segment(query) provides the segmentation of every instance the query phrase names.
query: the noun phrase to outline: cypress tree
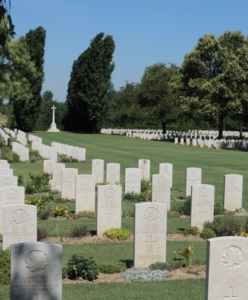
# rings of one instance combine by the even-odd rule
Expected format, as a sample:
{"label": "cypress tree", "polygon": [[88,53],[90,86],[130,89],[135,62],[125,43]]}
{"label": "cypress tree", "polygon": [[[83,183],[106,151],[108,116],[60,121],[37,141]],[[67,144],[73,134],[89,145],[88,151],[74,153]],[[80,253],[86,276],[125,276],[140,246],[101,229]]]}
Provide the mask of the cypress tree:
{"label": "cypress tree", "polygon": [[99,33],[91,42],[89,47],[74,61],[70,80],[68,86],[67,103],[71,129],[89,132],[99,132],[105,119],[108,107],[109,97],[109,93],[111,89],[111,74],[114,69],[114,64],[112,60],[115,46],[112,36],[108,35],[104,38],[104,33]]}

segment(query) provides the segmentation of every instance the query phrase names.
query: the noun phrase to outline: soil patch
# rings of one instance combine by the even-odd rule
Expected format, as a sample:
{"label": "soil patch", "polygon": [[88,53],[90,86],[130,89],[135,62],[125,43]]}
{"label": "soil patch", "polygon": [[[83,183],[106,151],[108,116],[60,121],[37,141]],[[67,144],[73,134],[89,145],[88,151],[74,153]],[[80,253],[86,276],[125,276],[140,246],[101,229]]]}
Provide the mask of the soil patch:
{"label": "soil patch", "polygon": [[191,266],[179,268],[173,271],[170,271],[168,275],[165,280],[179,280],[194,279],[205,278],[206,276],[206,265],[193,265]]}
{"label": "soil patch", "polygon": [[167,237],[167,241],[173,241],[171,242],[176,241],[205,241],[198,235],[187,235],[187,236],[183,234],[179,233],[174,233],[172,234],[168,234]]}
{"label": "soil patch", "polygon": [[93,284],[107,282],[123,282],[125,281],[124,278],[121,277],[120,273],[111,274],[107,274],[101,273],[98,275],[98,279],[97,279],[92,282],[85,280],[81,278],[77,280],[71,280],[67,278],[65,279],[63,279],[63,284],[74,284],[83,283],[85,284],[89,283]]}

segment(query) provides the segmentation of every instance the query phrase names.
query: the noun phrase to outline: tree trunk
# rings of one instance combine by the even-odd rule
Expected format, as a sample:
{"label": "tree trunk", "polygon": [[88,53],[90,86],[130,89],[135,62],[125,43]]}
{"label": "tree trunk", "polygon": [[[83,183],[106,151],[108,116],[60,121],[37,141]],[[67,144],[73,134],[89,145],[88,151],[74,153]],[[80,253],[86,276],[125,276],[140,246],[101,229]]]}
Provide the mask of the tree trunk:
{"label": "tree trunk", "polygon": [[224,115],[222,112],[219,118],[219,134],[218,138],[221,139],[223,138],[223,134],[224,120]]}
{"label": "tree trunk", "polygon": [[162,122],[163,134],[163,136],[166,132],[166,123],[164,122]]}

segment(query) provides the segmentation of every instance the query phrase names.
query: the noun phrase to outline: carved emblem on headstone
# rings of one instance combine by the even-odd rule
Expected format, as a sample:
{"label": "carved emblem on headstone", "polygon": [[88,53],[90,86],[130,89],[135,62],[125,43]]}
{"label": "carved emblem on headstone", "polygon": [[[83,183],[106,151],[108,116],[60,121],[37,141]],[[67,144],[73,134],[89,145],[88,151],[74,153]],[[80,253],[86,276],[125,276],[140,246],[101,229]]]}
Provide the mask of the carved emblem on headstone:
{"label": "carved emblem on headstone", "polygon": [[6,186],[11,186],[12,184],[12,180],[9,178],[5,178],[3,182],[3,185]]}
{"label": "carved emblem on headstone", "polygon": [[157,209],[155,208],[149,207],[151,208],[147,208],[145,212],[144,217],[147,221],[149,223],[155,222],[158,218],[159,213]]}
{"label": "carved emblem on headstone", "polygon": [[108,200],[113,199],[115,196],[115,191],[113,189],[109,188],[106,190],[105,189],[104,195]]}
{"label": "carved emblem on headstone", "polygon": [[40,273],[45,270],[45,269],[48,265],[48,258],[46,254],[42,251],[38,250],[33,250],[27,254],[25,260],[26,264],[26,268],[28,268],[30,272],[35,273]]}
{"label": "carved emblem on headstone", "polygon": [[22,224],[26,222],[28,218],[28,215],[26,211],[21,209],[19,209],[15,211],[14,212],[12,216],[12,219],[14,223],[18,224]]}
{"label": "carved emblem on headstone", "polygon": [[243,253],[241,249],[235,246],[233,246],[228,248],[224,251],[222,261],[225,266],[230,269],[235,269],[239,267],[243,259]]}
{"label": "carved emblem on headstone", "polygon": [[7,192],[7,197],[9,200],[13,200],[17,198],[18,196],[18,192],[16,190],[12,189]]}
{"label": "carved emblem on headstone", "polygon": [[161,176],[161,177],[158,178],[158,183],[161,187],[162,186],[166,184],[166,179],[165,178]]}

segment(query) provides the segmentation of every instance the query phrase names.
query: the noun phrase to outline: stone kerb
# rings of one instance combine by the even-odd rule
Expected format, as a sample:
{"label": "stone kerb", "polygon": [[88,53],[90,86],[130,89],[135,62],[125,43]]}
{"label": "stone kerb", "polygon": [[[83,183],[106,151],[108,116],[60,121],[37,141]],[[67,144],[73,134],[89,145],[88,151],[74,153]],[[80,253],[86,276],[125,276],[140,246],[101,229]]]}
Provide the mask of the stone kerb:
{"label": "stone kerb", "polygon": [[154,174],[156,175],[152,175],[152,202],[156,202],[166,204],[167,206],[167,210],[170,211],[171,190],[170,183],[170,176],[166,174]]}
{"label": "stone kerb", "polygon": [[112,184],[119,183],[120,181],[120,164],[118,163],[109,163],[107,164],[106,175],[106,182]]}
{"label": "stone kerb", "polygon": [[191,186],[198,184],[201,184],[202,178],[202,169],[200,168],[186,168],[186,197],[191,196]]}
{"label": "stone kerb", "polygon": [[82,175],[77,175],[76,178],[76,189],[75,208],[75,212],[77,213],[86,211],[90,211],[95,212],[95,176],[86,174]]}
{"label": "stone kerb", "polygon": [[217,300],[221,299],[228,300],[244,300],[247,298],[248,290],[248,274],[247,270],[248,262],[248,257],[247,253],[248,245],[248,239],[240,237],[220,237],[207,240],[207,260],[206,279],[205,300]]}
{"label": "stone kerb", "polygon": [[114,228],[121,228],[121,208],[122,190],[121,186],[113,185],[105,185],[103,186],[98,186],[97,195],[97,236],[103,236],[104,232],[109,229]]}
{"label": "stone kerb", "polygon": [[168,176],[170,179],[170,187],[174,186],[173,185],[173,164],[167,163],[160,163],[159,166],[159,174],[164,174],[168,175]]}
{"label": "stone kerb", "polygon": [[92,175],[94,175],[95,176],[96,184],[101,183],[105,182],[104,181],[104,160],[98,159],[93,159],[92,162]]}
{"label": "stone kerb", "polygon": [[34,242],[30,243],[26,243],[16,244],[11,246],[11,273],[10,296],[10,300],[24,300],[31,299],[38,300],[42,299],[51,300],[62,300],[62,245],[48,243]]}
{"label": "stone kerb", "polygon": [[146,159],[139,159],[138,164],[138,166],[141,171],[141,180],[149,181],[150,179],[150,160]]}
{"label": "stone kerb", "polygon": [[37,242],[37,207],[33,205],[28,205],[22,204],[24,205],[11,205],[3,207],[3,250],[7,249],[10,245],[27,242]]}
{"label": "stone kerb", "polygon": [[206,221],[211,222],[213,221],[214,217],[214,212],[215,190],[215,186],[206,184],[200,184],[192,186],[191,206],[190,219],[190,225],[193,226],[197,226],[201,231],[203,228],[203,226]]}
{"label": "stone kerb", "polygon": [[59,190],[57,191],[61,192],[62,186],[62,169],[65,169],[65,164],[59,163],[52,163],[52,175],[51,186],[52,190]]}
{"label": "stone kerb", "polygon": [[167,223],[167,208],[165,204],[151,202],[149,203],[134,204],[135,209],[134,240],[134,268],[138,267],[147,268],[150,264],[158,262],[166,262],[166,245]]}
{"label": "stone kerb", "polygon": [[0,187],[7,186],[18,186],[18,178],[17,176],[5,175],[0,175]]}
{"label": "stone kerb", "polygon": [[228,210],[235,211],[235,209],[242,208],[243,187],[243,176],[241,175],[233,174],[229,174],[224,176],[224,207]]}
{"label": "stone kerb", "polygon": [[3,186],[5,187],[0,187],[0,233],[2,233],[2,224],[3,226],[2,211],[3,207],[6,206],[20,204],[24,204],[25,187],[13,186]]}
{"label": "stone kerb", "polygon": [[137,168],[126,168],[125,171],[125,193],[135,193],[139,194],[141,191],[141,170]]}
{"label": "stone kerb", "polygon": [[61,198],[64,199],[72,200],[75,199],[76,192],[75,189],[75,185],[76,177],[78,174],[78,169],[72,168],[64,168],[66,169],[62,169],[62,185]]}

